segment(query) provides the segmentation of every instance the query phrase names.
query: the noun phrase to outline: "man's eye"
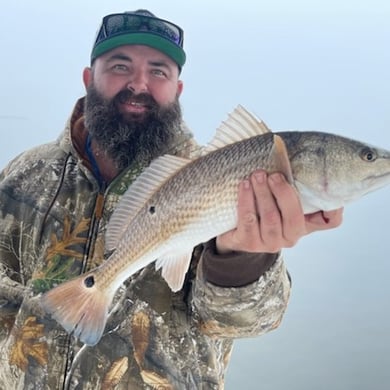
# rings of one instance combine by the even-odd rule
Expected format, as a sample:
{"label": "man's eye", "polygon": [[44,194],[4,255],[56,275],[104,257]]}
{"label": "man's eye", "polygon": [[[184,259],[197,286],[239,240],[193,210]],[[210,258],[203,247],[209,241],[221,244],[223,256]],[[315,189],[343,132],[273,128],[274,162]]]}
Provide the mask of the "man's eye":
{"label": "man's eye", "polygon": [[125,71],[127,70],[127,66],[122,64],[117,64],[113,66],[113,69],[116,70],[121,71]]}
{"label": "man's eye", "polygon": [[153,74],[157,76],[163,77],[167,77],[166,76],[165,72],[160,69],[156,69],[152,71]]}

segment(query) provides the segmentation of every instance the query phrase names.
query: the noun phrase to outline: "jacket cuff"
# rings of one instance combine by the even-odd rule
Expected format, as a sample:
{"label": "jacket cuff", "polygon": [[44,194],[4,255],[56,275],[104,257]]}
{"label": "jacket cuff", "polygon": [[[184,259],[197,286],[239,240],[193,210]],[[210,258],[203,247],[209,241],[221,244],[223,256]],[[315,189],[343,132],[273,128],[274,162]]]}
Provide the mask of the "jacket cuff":
{"label": "jacket cuff", "polygon": [[217,254],[215,238],[205,244],[202,260],[202,266],[203,276],[208,282],[221,287],[241,287],[255,282],[266,272],[267,272],[276,261],[280,253],[258,253],[234,252],[224,255]]}

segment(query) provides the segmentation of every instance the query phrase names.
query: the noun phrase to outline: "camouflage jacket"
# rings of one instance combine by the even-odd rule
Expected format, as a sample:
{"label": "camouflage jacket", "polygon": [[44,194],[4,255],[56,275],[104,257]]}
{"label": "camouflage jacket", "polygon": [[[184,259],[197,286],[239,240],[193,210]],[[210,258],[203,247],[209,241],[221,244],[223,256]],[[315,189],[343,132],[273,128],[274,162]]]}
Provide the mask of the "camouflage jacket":
{"label": "camouflage jacket", "polygon": [[[221,389],[234,338],[259,335],[277,327],[285,310],[289,295],[290,285],[283,261],[279,257],[258,280],[242,287],[220,287],[205,280],[201,265],[208,253],[202,245],[194,249],[193,259],[183,289],[176,293],[172,292],[152,264],[136,274],[117,292],[103,337],[94,348],[82,345],[42,312],[39,302],[40,294],[60,282],[98,265],[103,257],[103,241],[105,225],[118,199],[139,173],[142,167],[129,167],[105,189],[100,188],[83,155],[83,136],[78,124],[82,122],[83,102],[82,98],[77,104],[64,132],[57,141],[37,147],[20,155],[5,168],[0,177],[0,389],[51,389]],[[183,131],[178,137],[176,155],[189,156],[194,144],[190,134]]]}

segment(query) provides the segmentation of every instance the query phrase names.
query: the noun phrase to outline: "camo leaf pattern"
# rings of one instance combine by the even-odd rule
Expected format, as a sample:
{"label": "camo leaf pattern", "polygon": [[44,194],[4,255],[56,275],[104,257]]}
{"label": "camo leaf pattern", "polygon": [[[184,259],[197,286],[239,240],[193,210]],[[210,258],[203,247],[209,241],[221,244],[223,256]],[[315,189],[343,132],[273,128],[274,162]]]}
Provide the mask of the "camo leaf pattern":
{"label": "camo leaf pattern", "polygon": [[102,390],[110,390],[115,388],[120,382],[123,376],[128,369],[128,356],[123,357],[118,359],[113,362],[109,370],[106,374],[102,383]]}
{"label": "camo leaf pattern", "polygon": [[43,269],[33,274],[32,286],[35,293],[40,293],[48,290],[60,283],[79,273],[79,267],[75,265],[75,261],[81,262],[84,253],[76,248],[85,245],[87,239],[86,234],[89,228],[90,218],[83,218],[76,227],[72,230],[69,218],[65,217],[63,231],[61,239],[58,239],[56,235],[52,233],[50,245],[47,250],[45,259],[46,263]]}
{"label": "camo leaf pattern", "polygon": [[30,316],[25,321],[21,329],[17,330],[15,336],[16,342],[14,343],[10,352],[10,356],[9,360],[11,365],[14,365],[25,372],[29,364],[29,358],[33,358],[40,366],[46,365],[48,357],[48,348],[46,342],[40,340],[44,335],[44,325],[36,322],[36,317]]}

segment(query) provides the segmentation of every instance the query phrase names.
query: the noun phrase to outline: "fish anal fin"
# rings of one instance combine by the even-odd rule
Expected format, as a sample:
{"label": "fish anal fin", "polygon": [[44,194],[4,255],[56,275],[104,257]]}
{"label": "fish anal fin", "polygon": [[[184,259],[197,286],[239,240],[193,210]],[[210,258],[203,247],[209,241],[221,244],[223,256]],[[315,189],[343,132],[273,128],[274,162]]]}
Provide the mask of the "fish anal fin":
{"label": "fish anal fin", "polygon": [[274,134],[273,137],[273,141],[274,141],[273,145],[271,158],[272,166],[272,171],[277,172],[283,173],[289,183],[292,184],[294,181],[293,175],[286,145],[281,136]]}
{"label": "fish anal fin", "polygon": [[156,262],[156,269],[162,269],[161,273],[163,277],[173,292],[179,291],[183,286],[186,273],[187,273],[192,256],[192,251],[188,253],[168,254],[160,258]]}
{"label": "fish anal fin", "polygon": [[243,106],[239,105],[235,109],[228,117],[228,119],[219,126],[214,137],[205,148],[205,152],[207,153],[223,147],[227,145],[247,139],[254,136],[265,134],[271,132],[265,123],[249,112]]}
{"label": "fish anal fin", "polygon": [[45,312],[62,325],[64,329],[84,343],[91,346],[97,344],[102,336],[106,324],[109,306],[113,297],[111,293],[106,293],[95,285],[91,286],[91,275],[84,274],[79,277],[63,283],[45,293],[41,298],[41,304]]}

